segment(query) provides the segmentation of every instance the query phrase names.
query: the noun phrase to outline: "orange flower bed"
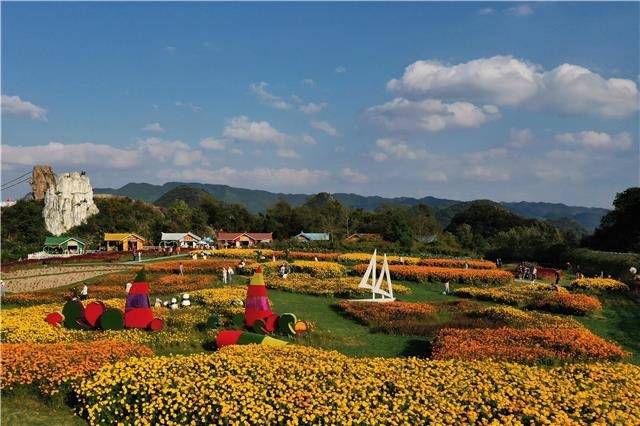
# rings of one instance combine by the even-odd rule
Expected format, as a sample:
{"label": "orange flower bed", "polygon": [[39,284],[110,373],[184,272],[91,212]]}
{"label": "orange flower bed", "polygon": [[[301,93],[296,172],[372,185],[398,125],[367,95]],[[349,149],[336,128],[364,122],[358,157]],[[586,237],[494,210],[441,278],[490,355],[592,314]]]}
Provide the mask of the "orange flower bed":
{"label": "orange flower bed", "polygon": [[542,297],[531,301],[527,306],[528,308],[542,310],[555,313],[578,315],[585,315],[602,310],[602,304],[597,298],[583,294],[574,294],[564,291],[558,292],[544,292]]}
{"label": "orange flower bed", "polygon": [[343,301],[337,304],[346,314],[352,317],[361,323],[367,325],[374,331],[382,331],[394,334],[423,335],[431,331],[433,328],[430,323],[438,310],[436,306],[428,303],[390,302],[379,303],[367,302]]}
{"label": "orange flower bed", "polygon": [[473,259],[459,259],[437,258],[427,258],[418,260],[418,265],[435,267],[456,268],[464,268],[465,264],[471,269],[496,269],[495,263],[490,261]]}
{"label": "orange flower bed", "polygon": [[[481,284],[504,285],[512,282],[513,275],[507,271],[496,269],[469,269],[447,268],[413,265],[390,265],[389,269],[393,278],[419,282],[434,281],[451,281],[469,284]],[[360,264],[354,266],[353,270],[360,274],[364,273],[367,268],[368,264]]]}
{"label": "orange flower bed", "polygon": [[608,342],[585,329],[577,328],[532,328],[520,329],[504,327],[495,329],[486,328],[478,329],[460,329],[446,328],[439,331],[433,342],[432,358],[436,359],[481,360],[487,359],[533,363],[541,361],[602,360],[619,360],[630,355],[616,344]]}
{"label": "orange flower bed", "polygon": [[90,342],[84,342],[44,344],[26,343],[2,344],[1,373],[2,380],[0,386],[3,391],[8,390],[17,385],[35,385],[44,395],[52,395],[58,392],[61,385],[87,377],[105,365],[134,356],[153,356],[153,351],[144,345],[104,340]]}
{"label": "orange flower bed", "polygon": [[[180,263],[182,263],[184,272],[186,274],[193,273],[197,274],[210,273],[221,273],[223,268],[227,268],[231,267],[236,272],[238,272],[239,260],[201,259],[195,260],[189,259],[191,260],[175,261],[177,260],[156,263],[152,263],[146,266],[146,271],[151,272],[173,273],[176,274],[180,272]],[[254,262],[247,262],[247,264],[251,264]]]}

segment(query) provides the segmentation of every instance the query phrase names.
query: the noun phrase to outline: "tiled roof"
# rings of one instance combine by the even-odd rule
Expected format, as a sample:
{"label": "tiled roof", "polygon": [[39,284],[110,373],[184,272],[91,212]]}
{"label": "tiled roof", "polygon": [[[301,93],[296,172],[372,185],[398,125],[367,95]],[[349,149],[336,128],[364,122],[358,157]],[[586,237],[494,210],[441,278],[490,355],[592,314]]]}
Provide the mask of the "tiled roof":
{"label": "tiled roof", "polygon": [[83,245],[85,245],[85,242],[75,237],[58,237],[50,236],[45,238],[45,245],[60,245],[70,240],[73,240],[78,242]]}
{"label": "tiled roof", "polygon": [[201,239],[200,237],[190,232],[184,233],[164,233],[164,231],[161,235],[161,241],[178,241],[182,240],[185,236],[189,235],[197,241],[200,241]]}
{"label": "tiled roof", "polygon": [[266,233],[244,232],[220,232],[216,235],[217,241],[228,241],[238,239],[241,235],[245,235],[252,239],[257,241],[268,240],[272,240],[272,233]]}
{"label": "tiled roof", "polygon": [[329,233],[313,233],[301,232],[295,237],[297,237],[301,236],[313,241],[327,241],[331,238]]}
{"label": "tiled roof", "polygon": [[133,236],[141,240],[146,241],[143,237],[135,233],[105,233],[104,236],[104,241],[122,241],[129,238],[131,236]]}

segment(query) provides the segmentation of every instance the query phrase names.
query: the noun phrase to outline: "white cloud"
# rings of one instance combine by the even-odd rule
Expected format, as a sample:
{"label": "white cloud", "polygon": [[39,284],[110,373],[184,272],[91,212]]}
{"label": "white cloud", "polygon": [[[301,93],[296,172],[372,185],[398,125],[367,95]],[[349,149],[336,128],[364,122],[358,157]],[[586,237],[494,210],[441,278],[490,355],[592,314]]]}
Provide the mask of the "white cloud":
{"label": "white cloud", "polygon": [[274,108],[283,110],[287,110],[292,108],[291,104],[280,97],[273,94],[268,91],[269,84],[265,82],[261,82],[259,83],[254,83],[250,85],[250,89],[252,93],[256,95],[261,102]]}
{"label": "white cloud", "polygon": [[362,184],[368,182],[368,177],[364,174],[348,167],[342,169],[341,174],[344,179],[351,183],[358,184]]}
{"label": "white cloud", "polygon": [[224,167],[220,169],[196,168],[188,168],[181,170],[173,170],[169,169],[163,170],[159,176],[168,179],[176,179],[196,181],[211,183],[216,183],[255,188],[256,185],[270,187],[280,190],[291,187],[302,188],[316,186],[321,182],[326,180],[331,176],[330,172],[324,170],[280,168],[254,168],[247,170],[240,170],[229,167]]}
{"label": "white cloud", "polygon": [[373,152],[375,153],[371,153],[373,159],[378,162],[382,162],[388,160],[389,156],[387,154],[379,152]]}
{"label": "white cloud", "polygon": [[242,155],[243,153],[243,151],[237,148],[233,148],[229,151],[231,154],[238,155]]}
{"label": "white cloud", "polygon": [[302,105],[299,106],[299,110],[306,114],[314,114],[318,112],[327,107],[328,104],[324,102],[319,103],[309,102],[309,103]]}
{"label": "white cloud", "polygon": [[506,171],[499,167],[478,165],[476,166],[472,166],[463,171],[463,175],[467,178],[479,180],[486,182],[504,181],[508,181],[510,178],[510,174]]}
{"label": "white cloud", "polygon": [[424,180],[428,182],[444,182],[448,180],[448,177],[446,173],[442,171],[427,171],[424,175]]}
{"label": "white cloud", "polygon": [[521,129],[511,128],[509,133],[509,137],[507,145],[513,148],[522,148],[534,142],[535,136],[532,130],[527,128]]}
{"label": "white cloud", "polygon": [[211,150],[225,150],[226,148],[225,142],[223,140],[217,139],[210,137],[209,137],[201,140],[200,139],[199,145],[203,148]]}
{"label": "white cloud", "polygon": [[143,131],[154,132],[164,132],[165,130],[160,124],[159,122],[156,122],[148,124],[140,129]]}
{"label": "white cloud", "polygon": [[266,121],[254,122],[249,120],[245,115],[232,118],[227,126],[223,129],[223,137],[235,140],[259,143],[284,143],[289,137],[285,134],[280,132],[272,126]]}
{"label": "white cloud", "polygon": [[1,95],[1,103],[2,113],[5,114],[19,116],[25,116],[33,119],[47,121],[46,110],[30,102],[23,100],[18,96]]}
{"label": "white cloud", "polygon": [[365,113],[365,117],[391,132],[434,132],[441,131],[447,128],[464,127],[477,127],[500,116],[498,108],[491,105],[487,105],[480,107],[468,102],[456,102],[448,104],[436,99],[427,99],[419,101],[414,101],[403,98],[396,98],[386,103],[369,108]]}
{"label": "white cloud", "polygon": [[299,156],[296,151],[290,148],[284,147],[282,147],[278,149],[276,153],[278,157],[285,158],[299,158]]}
{"label": "white cloud", "polygon": [[313,79],[307,78],[303,80],[303,83],[308,86],[312,87],[316,87],[317,85],[317,84]]}
{"label": "white cloud", "polygon": [[337,74],[343,74],[347,72],[347,68],[344,66],[340,65],[335,68],[334,71]]}
{"label": "white cloud", "polygon": [[478,10],[477,13],[480,15],[491,15],[495,14],[495,9],[494,9],[490,7],[486,7]]}
{"label": "white cloud", "polygon": [[169,53],[173,53],[177,50],[176,47],[172,46],[166,46],[164,49],[165,51]]}
{"label": "white cloud", "polygon": [[311,145],[315,145],[317,143],[315,137],[314,139],[311,135],[305,134],[303,134],[302,137],[302,141],[307,144]]}
{"label": "white cloud", "polygon": [[521,4],[506,9],[506,13],[516,16],[525,16],[533,14],[533,10],[531,6],[527,4]]}
{"label": "white cloud", "polygon": [[435,60],[427,60],[417,61],[407,67],[401,78],[390,80],[387,84],[387,89],[411,99],[434,97],[450,100],[464,99],[472,102],[489,103],[498,105],[519,106],[553,111],[563,114],[587,114],[605,117],[620,117],[629,115],[638,110],[638,93],[637,84],[632,80],[616,78],[606,79],[584,67],[568,64],[563,64],[547,72],[539,66],[511,56],[495,56],[488,58],[482,58],[454,65],[448,65]]}
{"label": "white cloud", "polygon": [[326,121],[321,121],[313,120],[310,124],[313,129],[319,130],[329,135],[334,136],[338,136],[338,132],[337,132],[336,128]]}
{"label": "white cloud", "polygon": [[107,145],[90,143],[68,144],[56,142],[51,142],[45,145],[25,146],[12,146],[4,144],[1,145],[3,163],[21,165],[31,167],[35,164],[47,164],[78,168],[90,166],[105,167],[116,169],[127,169],[140,164],[142,158],[139,150],[118,148]]}
{"label": "white cloud", "polygon": [[630,133],[626,132],[622,132],[615,135],[612,135],[605,132],[598,132],[590,130],[574,133],[563,133],[555,135],[555,140],[561,143],[579,146],[592,149],[605,150],[629,150],[632,146],[632,137]]}
{"label": "white cloud", "polygon": [[177,166],[184,166],[196,164],[202,162],[207,163],[201,150],[194,150],[185,142],[178,140],[171,141],[153,137],[137,141],[137,148],[146,157],[148,156],[162,163],[171,163]]}
{"label": "white cloud", "polygon": [[376,140],[376,146],[382,150],[382,157],[379,152],[372,153],[373,158],[377,161],[384,161],[390,156],[398,159],[411,160],[424,159],[427,155],[427,151],[423,149],[414,149],[410,147],[404,142],[396,141],[390,138],[384,138]]}
{"label": "white cloud", "polygon": [[177,101],[176,100],[175,105],[178,107],[184,107],[189,108],[191,111],[196,112],[200,112],[204,109],[202,107],[191,102]]}

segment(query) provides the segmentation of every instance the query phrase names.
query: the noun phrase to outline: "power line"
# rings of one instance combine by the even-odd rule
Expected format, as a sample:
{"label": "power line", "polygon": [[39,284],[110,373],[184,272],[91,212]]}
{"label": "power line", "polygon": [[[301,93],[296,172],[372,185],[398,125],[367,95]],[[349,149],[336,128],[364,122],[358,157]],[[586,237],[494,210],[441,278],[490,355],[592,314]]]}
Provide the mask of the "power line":
{"label": "power line", "polygon": [[3,191],[18,185],[26,182],[30,181],[30,178],[27,178],[23,180],[12,184],[11,185],[0,188],[0,190],[4,190]]}
{"label": "power line", "polygon": [[6,182],[2,183],[2,186],[8,185],[8,184],[12,183],[12,182],[24,177],[32,173],[33,172],[28,172],[11,180]]}

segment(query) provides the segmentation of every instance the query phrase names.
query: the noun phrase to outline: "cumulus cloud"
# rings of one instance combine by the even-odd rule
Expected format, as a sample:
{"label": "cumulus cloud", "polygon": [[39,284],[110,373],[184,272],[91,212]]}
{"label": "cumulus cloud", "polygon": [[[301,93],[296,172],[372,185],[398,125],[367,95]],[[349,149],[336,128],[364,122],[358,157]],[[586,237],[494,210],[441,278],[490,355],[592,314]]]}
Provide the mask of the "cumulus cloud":
{"label": "cumulus cloud", "polygon": [[299,106],[299,110],[308,115],[314,114],[318,112],[327,107],[328,104],[324,102],[318,103],[310,102],[306,104],[304,104]]}
{"label": "cumulus cloud", "polygon": [[282,147],[278,149],[276,153],[278,157],[285,158],[299,158],[298,154],[294,149],[285,147]]}
{"label": "cumulus cloud", "polygon": [[202,148],[210,150],[225,150],[226,146],[225,141],[218,139],[210,137],[200,140],[199,144]]}
{"label": "cumulus cloud", "polygon": [[486,7],[478,10],[477,13],[480,15],[491,15],[495,14],[495,9],[494,9],[490,7]]}
{"label": "cumulus cloud", "polygon": [[574,133],[561,133],[555,135],[555,140],[560,143],[579,146],[591,149],[606,150],[629,150],[632,146],[632,137],[630,133],[626,132],[622,132],[615,135],[612,135],[605,132],[598,132],[590,130]]}
{"label": "cumulus cloud", "polygon": [[259,143],[284,143],[289,137],[285,134],[280,132],[272,126],[269,122],[265,121],[256,122],[250,121],[248,117],[244,115],[232,118],[227,126],[223,129],[223,137],[234,140]]}
{"label": "cumulus cloud", "polygon": [[344,66],[340,65],[335,68],[334,71],[337,74],[343,74],[347,72],[347,68]]}
{"label": "cumulus cloud", "polygon": [[307,78],[302,81],[303,83],[304,84],[311,87],[316,87],[317,85],[317,84],[313,79]]}
{"label": "cumulus cloud", "polygon": [[351,183],[358,184],[362,184],[368,182],[368,177],[364,174],[348,167],[342,169],[341,174],[344,179]]}
{"label": "cumulus cloud", "polygon": [[310,124],[313,129],[319,130],[329,135],[334,136],[338,136],[338,132],[337,132],[336,128],[326,121],[321,121],[313,120]]}
{"label": "cumulus cloud", "polygon": [[283,110],[287,110],[292,108],[291,104],[280,97],[273,94],[268,91],[269,84],[265,82],[258,83],[254,83],[250,85],[250,91],[257,96],[260,101],[264,104],[268,105],[274,108]]}
{"label": "cumulus cloud", "polygon": [[3,164],[13,164],[31,167],[35,164],[48,164],[72,167],[101,166],[116,169],[125,169],[133,167],[139,164],[141,160],[141,154],[139,150],[118,148],[107,145],[90,143],[68,144],[57,142],[51,142],[45,145],[25,146],[12,146],[4,144],[1,145]]}
{"label": "cumulus cloud", "polygon": [[523,129],[510,128],[509,135],[507,145],[513,148],[522,148],[534,142],[535,138],[534,132],[530,129],[527,128]]}
{"label": "cumulus cloud", "polygon": [[430,182],[444,182],[448,180],[448,177],[446,173],[442,171],[427,171],[423,176],[425,181]]}
{"label": "cumulus cloud", "polygon": [[408,146],[405,142],[399,141],[389,138],[383,138],[376,141],[376,146],[383,152],[373,152],[372,155],[375,161],[383,161],[390,157],[405,160],[414,160],[426,158],[427,154],[426,150],[422,149],[414,149]]}
{"label": "cumulus cloud", "polygon": [[292,187],[301,188],[315,186],[320,182],[325,181],[331,177],[331,173],[325,170],[281,168],[253,168],[249,170],[240,170],[229,167],[224,167],[219,169],[199,168],[188,168],[181,170],[166,170],[162,171],[161,176],[167,179],[174,179],[225,184],[237,186],[262,187],[269,187],[279,189]]}
{"label": "cumulus cloud", "polygon": [[527,4],[522,4],[507,8],[506,11],[509,14],[516,16],[527,16],[533,14],[533,10],[531,6]]}
{"label": "cumulus cloud", "polygon": [[30,102],[23,100],[18,96],[1,95],[1,106],[3,114],[28,117],[32,119],[47,121],[46,113],[45,109]]}
{"label": "cumulus cloud", "polygon": [[172,46],[167,46],[163,49],[167,52],[170,53],[174,53],[177,49],[176,47]]}
{"label": "cumulus cloud", "polygon": [[176,101],[175,104],[178,107],[184,107],[189,109],[194,112],[200,112],[204,109],[201,106],[197,105],[192,102],[178,101]]}
{"label": "cumulus cloud", "polygon": [[449,100],[464,99],[472,102],[489,103],[501,106],[521,106],[539,109],[547,109],[558,113],[571,115],[586,114],[604,117],[620,117],[627,116],[638,110],[638,88],[635,82],[628,79],[612,78],[606,79],[584,67],[570,64],[564,64],[547,71],[535,64],[509,56],[498,56],[482,58],[454,65],[445,64],[436,60],[423,60],[415,62],[406,68],[401,78],[391,80],[386,84],[389,90],[410,99],[433,97]]}
{"label": "cumulus cloud", "polygon": [[314,145],[317,143],[315,139],[311,135],[305,134],[304,133],[301,137],[302,141],[303,142],[310,145]]}
{"label": "cumulus cloud", "polygon": [[491,105],[477,106],[468,102],[456,102],[448,104],[436,99],[428,99],[416,101],[403,98],[396,98],[386,103],[369,108],[365,113],[365,117],[391,132],[434,132],[441,131],[447,128],[464,127],[477,127],[500,116],[498,108]]}
{"label": "cumulus cloud", "polygon": [[487,182],[504,181],[508,181],[510,178],[510,174],[506,171],[498,167],[477,165],[470,167],[463,172],[464,176],[472,179],[476,179]]}
{"label": "cumulus cloud", "polygon": [[159,122],[156,122],[148,124],[140,129],[143,131],[152,132],[164,132],[165,130],[160,124]]}

